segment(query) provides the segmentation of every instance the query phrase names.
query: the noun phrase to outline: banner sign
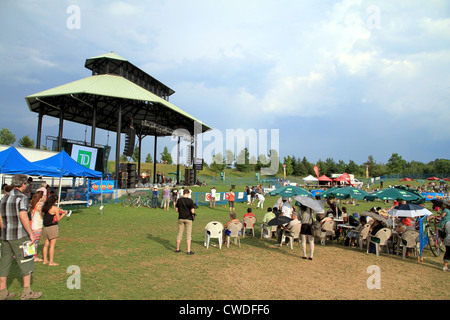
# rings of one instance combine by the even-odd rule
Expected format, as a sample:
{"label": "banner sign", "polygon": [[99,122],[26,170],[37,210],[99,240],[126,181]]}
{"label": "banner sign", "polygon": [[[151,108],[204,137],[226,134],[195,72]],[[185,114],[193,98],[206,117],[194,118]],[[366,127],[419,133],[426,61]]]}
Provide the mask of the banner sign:
{"label": "banner sign", "polygon": [[89,147],[73,144],[71,154],[71,158],[72,158],[77,162],[83,166],[92,170],[95,170],[95,168],[97,157],[97,150],[98,149]]}
{"label": "banner sign", "polygon": [[423,192],[422,195],[425,199],[426,200],[430,201],[436,199],[443,199],[444,195],[444,193],[435,193]]}
{"label": "banner sign", "polygon": [[92,194],[109,193],[113,193],[115,189],[115,180],[91,180],[90,183],[90,193]]}

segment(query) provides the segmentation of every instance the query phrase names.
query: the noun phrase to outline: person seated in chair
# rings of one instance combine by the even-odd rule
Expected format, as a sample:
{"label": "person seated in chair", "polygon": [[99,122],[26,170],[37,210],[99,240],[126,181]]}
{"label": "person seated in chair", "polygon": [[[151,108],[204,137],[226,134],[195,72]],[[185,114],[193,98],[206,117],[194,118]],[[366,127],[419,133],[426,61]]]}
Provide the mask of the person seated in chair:
{"label": "person seated in chair", "polygon": [[264,216],[263,219],[263,223],[261,226],[263,234],[263,238],[268,238],[269,233],[268,230],[272,227],[268,225],[268,222],[276,217],[276,216],[271,207],[270,206],[267,210],[267,212]]}
{"label": "person seated in chair", "polygon": [[228,244],[227,243],[226,240],[226,236],[231,234],[231,232],[227,229],[230,224],[234,222],[240,222],[240,220],[236,218],[236,214],[235,212],[231,212],[230,215],[230,221],[227,222],[224,226],[224,230],[223,235],[224,233],[225,237],[223,237],[224,241],[224,245]]}

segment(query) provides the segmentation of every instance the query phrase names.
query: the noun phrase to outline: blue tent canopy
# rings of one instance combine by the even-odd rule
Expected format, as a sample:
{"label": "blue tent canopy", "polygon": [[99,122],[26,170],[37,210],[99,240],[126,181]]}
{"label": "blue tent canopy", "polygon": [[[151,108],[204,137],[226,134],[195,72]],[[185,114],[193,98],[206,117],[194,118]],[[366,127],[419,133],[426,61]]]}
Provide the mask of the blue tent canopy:
{"label": "blue tent canopy", "polygon": [[48,168],[29,161],[14,147],[12,146],[7,149],[0,152],[0,174],[22,174],[40,176],[58,177],[61,176],[60,172],[53,168]]}
{"label": "blue tent canopy", "polygon": [[61,151],[61,152],[49,158],[33,162],[33,163],[50,169],[59,171],[59,176],[80,177],[101,178],[103,174],[99,171],[92,170],[83,166],[70,157],[65,151]]}

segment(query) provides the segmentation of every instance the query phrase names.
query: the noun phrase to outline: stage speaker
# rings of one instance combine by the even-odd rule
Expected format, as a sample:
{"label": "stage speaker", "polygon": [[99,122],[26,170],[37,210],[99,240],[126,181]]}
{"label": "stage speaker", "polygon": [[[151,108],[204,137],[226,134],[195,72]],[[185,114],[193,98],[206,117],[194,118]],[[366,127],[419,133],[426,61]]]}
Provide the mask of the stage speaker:
{"label": "stage speaker", "polygon": [[128,163],[127,166],[127,171],[128,177],[127,184],[127,188],[134,188],[136,184],[136,164],[132,163]]}
{"label": "stage speaker", "polygon": [[133,155],[135,142],[136,130],[133,128],[129,128],[126,133],[125,141],[125,145],[124,152],[123,154],[129,157],[130,157]]}

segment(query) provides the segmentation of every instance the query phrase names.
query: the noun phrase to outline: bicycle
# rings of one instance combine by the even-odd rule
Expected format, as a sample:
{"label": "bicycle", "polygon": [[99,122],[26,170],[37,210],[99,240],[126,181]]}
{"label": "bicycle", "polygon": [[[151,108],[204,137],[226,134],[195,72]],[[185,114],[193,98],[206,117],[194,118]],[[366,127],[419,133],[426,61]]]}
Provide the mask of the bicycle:
{"label": "bicycle", "polygon": [[440,256],[440,252],[445,252],[445,247],[439,236],[439,224],[441,220],[441,217],[437,216],[433,216],[435,217],[431,217],[427,224],[428,240],[428,244],[434,256],[436,257]]}
{"label": "bicycle", "polygon": [[137,208],[141,206],[141,205],[148,208],[151,208],[152,203],[152,199],[147,195],[144,199],[143,196],[138,196],[133,202],[133,206]]}
{"label": "bicycle", "polygon": [[127,196],[123,199],[122,204],[122,205],[126,207],[130,207],[133,202],[133,198],[132,198],[131,194],[127,193]]}

